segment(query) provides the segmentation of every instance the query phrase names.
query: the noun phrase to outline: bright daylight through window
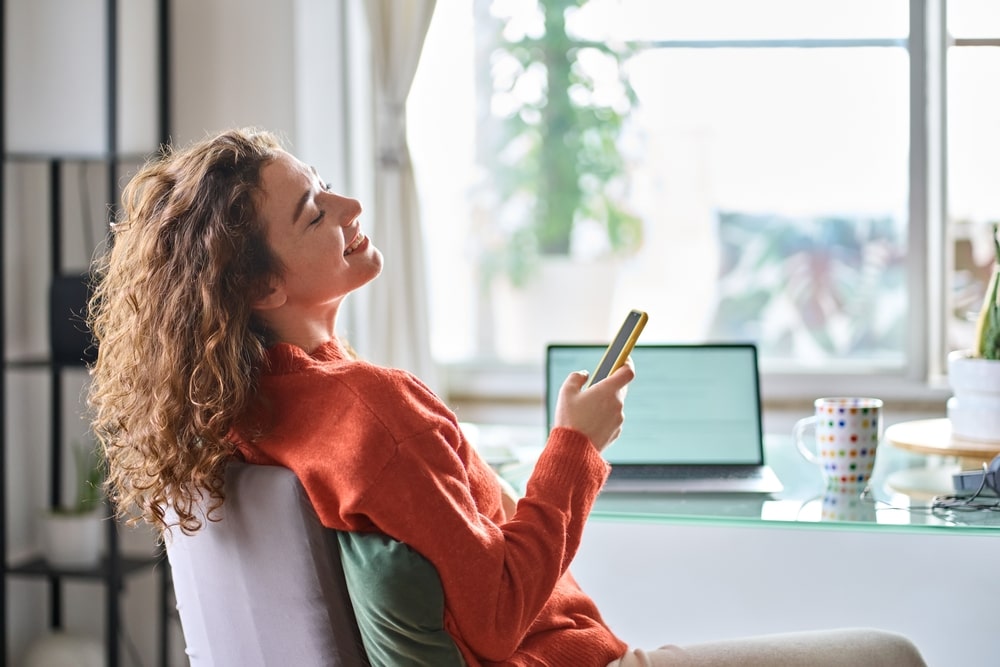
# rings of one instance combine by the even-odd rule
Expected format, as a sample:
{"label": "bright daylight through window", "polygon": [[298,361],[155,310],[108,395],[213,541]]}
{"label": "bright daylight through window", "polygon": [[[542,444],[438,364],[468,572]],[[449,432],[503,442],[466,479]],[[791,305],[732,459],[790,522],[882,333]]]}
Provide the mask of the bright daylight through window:
{"label": "bright daylight through window", "polygon": [[[967,311],[977,309],[992,262],[989,223],[1000,218],[1000,188],[991,164],[1000,147],[995,81],[1000,79],[999,6],[989,0],[951,0],[923,41],[908,38],[924,0],[439,0],[408,106],[408,127],[429,257],[434,355],[441,362],[540,363],[546,341],[606,341],[627,309],[638,306],[651,314],[642,342],[753,341],[759,344],[764,372],[845,372],[905,375],[967,342]],[[944,112],[929,116],[925,151],[914,147],[913,86],[926,87],[937,70],[910,66],[937,39],[944,43],[949,24]],[[949,212],[913,211],[912,187],[943,189],[948,182]],[[937,260],[910,246],[912,239],[936,239]],[[947,137],[947,174],[933,149],[934,136]],[[938,181],[911,182],[915,173],[942,174]],[[936,327],[940,336],[913,336],[914,329]]]}

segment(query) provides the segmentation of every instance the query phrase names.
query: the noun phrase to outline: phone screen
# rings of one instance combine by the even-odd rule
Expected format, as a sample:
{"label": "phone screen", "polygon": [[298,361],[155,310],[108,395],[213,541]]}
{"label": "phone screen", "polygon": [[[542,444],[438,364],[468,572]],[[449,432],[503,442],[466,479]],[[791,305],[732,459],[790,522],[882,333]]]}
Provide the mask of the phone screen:
{"label": "phone screen", "polygon": [[591,377],[587,386],[593,385],[607,377],[625,362],[632,350],[648,318],[645,312],[637,310],[631,310],[614,339],[605,351],[601,361]]}

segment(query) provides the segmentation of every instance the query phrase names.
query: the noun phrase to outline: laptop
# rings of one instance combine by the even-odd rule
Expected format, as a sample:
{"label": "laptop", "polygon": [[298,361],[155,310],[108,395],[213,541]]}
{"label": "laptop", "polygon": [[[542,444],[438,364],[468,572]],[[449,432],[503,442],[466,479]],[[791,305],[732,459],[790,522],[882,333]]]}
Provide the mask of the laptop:
{"label": "laptop", "polygon": [[[757,350],[753,343],[724,344],[671,344],[637,345],[631,355],[637,374],[629,388],[625,406],[625,421],[621,436],[602,453],[612,467],[604,492],[778,493],[784,488],[771,468],[765,464]],[[604,345],[550,344],[546,352],[546,401],[548,426],[551,430],[559,389],[569,372],[585,369],[592,372],[604,352]]]}

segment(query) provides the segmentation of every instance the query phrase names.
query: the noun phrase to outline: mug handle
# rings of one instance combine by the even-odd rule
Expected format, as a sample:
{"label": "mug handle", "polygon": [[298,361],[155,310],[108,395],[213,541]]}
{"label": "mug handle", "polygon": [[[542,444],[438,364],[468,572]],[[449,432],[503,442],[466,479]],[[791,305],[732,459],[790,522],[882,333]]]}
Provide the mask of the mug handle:
{"label": "mug handle", "polygon": [[797,421],[793,428],[793,436],[797,449],[804,458],[811,463],[818,465],[822,465],[822,463],[816,454],[806,446],[803,437],[805,430],[811,426],[814,426],[818,418],[815,415],[803,418]]}

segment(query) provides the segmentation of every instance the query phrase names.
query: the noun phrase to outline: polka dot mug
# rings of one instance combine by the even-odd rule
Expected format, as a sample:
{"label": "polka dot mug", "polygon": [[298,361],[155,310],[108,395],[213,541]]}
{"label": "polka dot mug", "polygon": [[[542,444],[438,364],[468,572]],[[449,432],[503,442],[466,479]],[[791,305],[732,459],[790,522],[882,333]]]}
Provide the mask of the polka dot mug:
{"label": "polka dot mug", "polygon": [[[825,397],[814,401],[815,415],[798,420],[794,427],[793,434],[798,451],[809,461],[821,467],[828,486],[862,486],[869,481],[874,466],[876,451],[882,433],[882,411],[883,403],[880,399],[857,397]],[[807,446],[805,434],[810,429],[815,429],[815,451]]]}

